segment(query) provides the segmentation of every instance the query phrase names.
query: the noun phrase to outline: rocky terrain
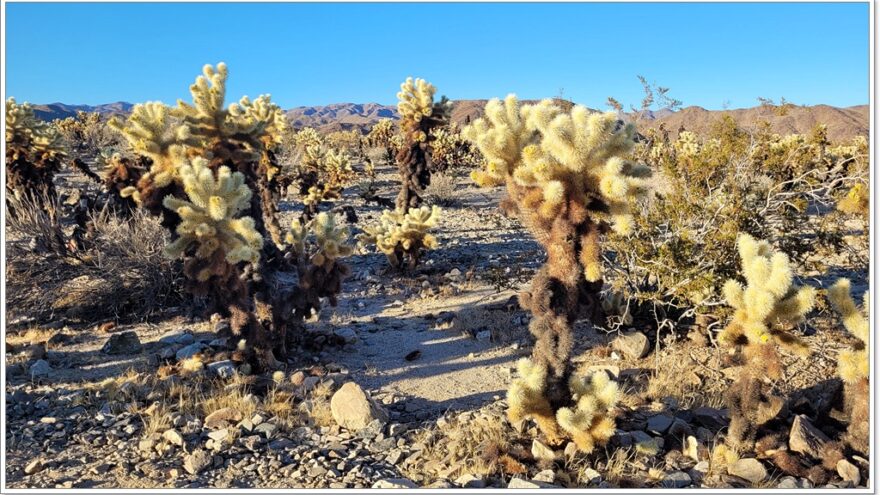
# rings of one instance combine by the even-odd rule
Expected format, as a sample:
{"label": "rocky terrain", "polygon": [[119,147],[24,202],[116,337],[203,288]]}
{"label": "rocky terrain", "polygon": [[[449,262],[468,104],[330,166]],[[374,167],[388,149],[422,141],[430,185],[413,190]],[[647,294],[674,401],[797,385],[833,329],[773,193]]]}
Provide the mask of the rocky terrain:
{"label": "rocky terrain", "polygon": [[[584,456],[570,444],[553,449],[539,441],[533,425],[508,422],[504,395],[518,359],[531,353],[528,316],[514,300],[544,258],[541,250],[518,223],[494,209],[502,190],[477,190],[463,174],[439,227],[441,249],[429,252],[414,273],[391,271],[383,255],[365,251],[350,258],[354,273],[345,283],[339,304],[308,325],[315,348],[305,350],[279,374],[255,377],[214,355],[224,344],[217,336],[225,322],[172,307],[143,321],[113,320],[95,325],[62,318],[39,325],[9,307],[6,350],[6,476],[8,488],[212,488],[577,487],[845,488],[867,484],[868,460],[855,456],[839,461],[836,471],[816,479],[786,476],[765,458],[721,459],[718,439],[730,420],[720,398],[737,371],[697,328],[680,328],[660,335],[634,327],[618,333],[578,323],[575,361],[584,369],[603,370],[618,379],[625,394],[619,408],[616,431],[608,447]],[[785,392],[811,388],[835,375],[835,357],[848,338],[827,313],[806,340],[815,356],[807,361],[786,357]],[[798,416],[790,426],[789,448],[806,458],[817,457],[828,437],[811,426],[806,416]],[[345,201],[355,207],[359,226],[377,219],[380,211],[347,190]],[[380,194],[391,198],[396,184],[393,166],[380,169]],[[165,375],[160,363],[197,363],[190,373]],[[298,214],[292,201],[280,204],[289,220]]]}

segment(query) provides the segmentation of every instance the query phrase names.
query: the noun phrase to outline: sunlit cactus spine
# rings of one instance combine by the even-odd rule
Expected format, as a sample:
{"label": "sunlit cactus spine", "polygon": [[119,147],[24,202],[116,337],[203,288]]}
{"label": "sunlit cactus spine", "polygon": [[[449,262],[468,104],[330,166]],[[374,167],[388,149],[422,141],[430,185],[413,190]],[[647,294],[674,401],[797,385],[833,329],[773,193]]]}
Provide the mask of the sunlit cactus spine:
{"label": "sunlit cactus spine", "polygon": [[445,97],[438,102],[434,102],[435,87],[422,79],[407,78],[401,85],[401,91],[397,93],[398,100],[398,112],[401,118],[399,135],[401,136],[402,145],[396,156],[401,179],[401,190],[396,201],[397,209],[404,210],[420,206],[422,201],[421,194],[430,182],[431,166],[431,130],[446,123],[451,106]]}

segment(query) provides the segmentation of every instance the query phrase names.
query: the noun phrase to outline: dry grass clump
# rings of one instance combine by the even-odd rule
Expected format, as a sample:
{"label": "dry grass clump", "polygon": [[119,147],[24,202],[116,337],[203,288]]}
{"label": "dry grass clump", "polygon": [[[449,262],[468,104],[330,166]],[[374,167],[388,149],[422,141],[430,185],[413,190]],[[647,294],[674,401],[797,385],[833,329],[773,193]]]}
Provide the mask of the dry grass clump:
{"label": "dry grass clump", "polygon": [[460,195],[456,185],[455,175],[451,172],[439,172],[431,175],[430,183],[425,187],[424,192],[425,198],[429,204],[435,204],[441,206],[452,206],[457,204]]}
{"label": "dry grass clump", "polygon": [[7,223],[7,300],[11,310],[44,321],[62,315],[69,318],[93,321],[119,316],[134,317],[144,316],[173,302],[179,297],[178,276],[172,262],[162,255],[166,235],[158,220],[138,210],[129,219],[122,219],[105,210],[93,212],[89,222],[93,227],[92,235],[80,246],[68,240],[61,225],[55,222],[38,203],[22,198],[13,206],[17,214]]}
{"label": "dry grass clump", "polygon": [[416,479],[455,478],[464,474],[483,476],[501,475],[506,476],[526,474],[528,470],[526,463],[531,460],[531,455],[525,445],[525,440],[519,439],[506,420],[490,415],[479,415],[475,418],[466,419],[459,417],[455,417],[433,427],[418,432],[413,441],[422,443],[427,446],[421,453],[419,466],[409,464],[407,475]]}
{"label": "dry grass clump", "polygon": [[714,364],[710,363],[706,365],[699,363],[689,354],[676,349],[670,349],[659,354],[643,395],[658,401],[668,402],[671,397],[680,409],[691,409],[703,406],[718,408],[723,406],[724,401],[723,396],[726,385],[721,372],[711,370]]}
{"label": "dry grass clump", "polygon": [[333,391],[330,385],[322,382],[318,384],[307,399],[300,404],[300,410],[306,414],[312,425],[321,427],[335,425],[330,405],[330,398],[332,397]]}

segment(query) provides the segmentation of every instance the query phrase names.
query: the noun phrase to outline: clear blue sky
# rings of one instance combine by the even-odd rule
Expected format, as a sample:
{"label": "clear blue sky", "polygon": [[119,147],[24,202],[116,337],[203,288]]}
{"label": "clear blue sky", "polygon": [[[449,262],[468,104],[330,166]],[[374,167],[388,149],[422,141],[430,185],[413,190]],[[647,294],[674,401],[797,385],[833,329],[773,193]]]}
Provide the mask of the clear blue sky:
{"label": "clear blue sky", "polygon": [[25,102],[87,104],[127,101],[190,99],[187,89],[204,64],[225,61],[230,67],[229,97],[270,93],[282,107],[348,102],[393,104],[399,83],[409,75],[426,78],[452,99],[488,98],[514,92],[524,99],[554,96],[564,87],[564,97],[600,109],[609,95],[627,104],[639,102],[642,93],[636,74],[673,89],[670,94],[688,104],[710,108],[755,106],[757,97],[784,98],[798,104],[858,105],[869,102],[869,7],[867,3],[599,4],[90,4],[6,3],[6,58],[7,94]]}

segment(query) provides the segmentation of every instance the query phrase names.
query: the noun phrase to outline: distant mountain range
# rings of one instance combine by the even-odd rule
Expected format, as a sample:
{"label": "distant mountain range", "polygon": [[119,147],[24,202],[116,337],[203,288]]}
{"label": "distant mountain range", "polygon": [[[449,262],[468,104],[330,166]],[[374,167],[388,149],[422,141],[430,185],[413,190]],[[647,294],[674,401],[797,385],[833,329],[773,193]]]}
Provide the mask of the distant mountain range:
{"label": "distant mountain range", "polygon": [[[674,136],[681,127],[699,133],[706,133],[721,114],[729,113],[741,127],[752,130],[760,119],[769,121],[774,132],[781,134],[807,133],[818,123],[826,123],[829,138],[833,141],[845,140],[860,135],[867,137],[869,126],[869,105],[861,105],[842,108],[825,105],[809,106],[791,106],[783,115],[779,115],[776,108],[767,106],[730,110],[709,110],[696,106],[685,107],[677,111],[666,109],[646,112],[639,126],[644,129],[658,126],[661,122]],[[383,118],[398,119],[397,107],[372,103],[361,104],[349,103],[339,103],[322,106],[298,107],[287,110],[286,114],[294,127],[314,127],[325,132],[355,129],[364,131]],[[133,105],[125,101],[100,105],[71,105],[60,103],[34,105],[35,115],[47,121],[76,115],[77,111],[97,112],[110,115],[123,115],[129,112]],[[451,120],[462,125],[482,116],[486,100],[455,100]],[[632,115],[624,115],[624,120],[628,120]]]}

